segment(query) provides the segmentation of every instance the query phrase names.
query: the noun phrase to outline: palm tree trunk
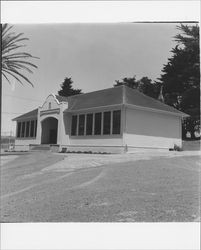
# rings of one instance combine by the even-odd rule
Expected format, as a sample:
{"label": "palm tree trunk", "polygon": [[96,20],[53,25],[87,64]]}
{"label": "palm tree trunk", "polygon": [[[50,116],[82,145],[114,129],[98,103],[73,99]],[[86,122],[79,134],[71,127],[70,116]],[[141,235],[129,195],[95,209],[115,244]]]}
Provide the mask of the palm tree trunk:
{"label": "palm tree trunk", "polygon": [[[0,139],[1,137],[1,131],[2,133],[1,129],[2,115],[2,65],[1,63],[1,67],[0,82]],[[1,36],[0,40],[1,38],[0,43],[0,54],[2,59],[2,24],[0,24],[0,30]]]}

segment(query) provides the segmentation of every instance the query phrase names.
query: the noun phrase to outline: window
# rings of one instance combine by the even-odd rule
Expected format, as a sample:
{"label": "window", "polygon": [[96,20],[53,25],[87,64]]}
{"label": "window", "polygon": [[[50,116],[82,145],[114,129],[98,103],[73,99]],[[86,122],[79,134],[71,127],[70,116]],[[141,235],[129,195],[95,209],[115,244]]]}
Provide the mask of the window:
{"label": "window", "polygon": [[34,137],[36,137],[37,131],[37,120],[35,120],[35,126]]}
{"label": "window", "polygon": [[78,131],[78,135],[84,135],[84,131],[85,119],[85,115],[83,114],[81,115],[79,115],[79,124]]}
{"label": "window", "polygon": [[86,135],[92,135],[93,123],[93,114],[87,114],[86,123]]}
{"label": "window", "polygon": [[101,133],[101,123],[102,113],[95,113],[95,123],[94,134],[96,135],[100,135]]}
{"label": "window", "polygon": [[76,115],[72,115],[71,126],[71,135],[73,136],[80,135],[78,136],[91,135],[99,135],[103,134],[105,135],[116,134],[120,134],[121,130],[121,110],[115,110],[113,111],[109,111],[93,113],[84,114]]}
{"label": "window", "polygon": [[110,130],[111,116],[111,112],[109,111],[105,112],[104,113],[103,128],[103,134],[106,135],[110,134]]}
{"label": "window", "polygon": [[51,109],[51,102],[49,102],[49,109]]}
{"label": "window", "polygon": [[17,136],[19,139],[21,132],[21,122],[18,122],[17,125]]}
{"label": "window", "polygon": [[113,123],[112,130],[112,134],[120,134],[121,120],[121,111],[119,110],[115,110],[117,111],[113,111]]}
{"label": "window", "polygon": [[71,130],[71,135],[75,136],[76,135],[77,127],[77,115],[73,115],[72,117]]}
{"label": "window", "polygon": [[22,122],[22,128],[21,133],[21,137],[24,137],[25,135],[25,122]]}
{"label": "window", "polygon": [[17,138],[21,138],[25,137],[27,138],[32,137],[36,137],[37,127],[37,120],[32,120],[30,121],[18,122],[17,125]]}
{"label": "window", "polygon": [[32,120],[31,123],[30,133],[30,137],[34,137],[34,120]]}
{"label": "window", "polygon": [[29,137],[30,125],[30,121],[27,121],[26,124],[26,137]]}

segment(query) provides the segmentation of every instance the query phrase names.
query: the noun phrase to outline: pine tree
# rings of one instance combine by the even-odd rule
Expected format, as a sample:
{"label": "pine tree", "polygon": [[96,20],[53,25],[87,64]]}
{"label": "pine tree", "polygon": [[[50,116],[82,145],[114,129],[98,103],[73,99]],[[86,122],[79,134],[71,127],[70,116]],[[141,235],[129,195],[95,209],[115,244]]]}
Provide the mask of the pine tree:
{"label": "pine tree", "polygon": [[61,90],[58,91],[58,95],[67,97],[70,96],[80,94],[82,93],[82,90],[80,89],[74,89],[72,85],[73,83],[72,79],[67,77],[63,80],[65,81],[59,86],[61,86]]}
{"label": "pine tree", "polygon": [[172,57],[168,59],[167,64],[163,66],[161,78],[159,78],[160,82],[163,86],[163,94],[165,103],[174,107],[190,115],[191,117],[186,119],[183,124],[183,135],[185,138],[187,130],[191,134],[191,138],[194,139],[195,137],[195,131],[199,129],[200,120],[199,116],[200,104],[200,70],[199,47],[199,26],[197,25],[190,26],[182,24],[176,28],[181,32],[174,37],[178,44],[172,50]]}

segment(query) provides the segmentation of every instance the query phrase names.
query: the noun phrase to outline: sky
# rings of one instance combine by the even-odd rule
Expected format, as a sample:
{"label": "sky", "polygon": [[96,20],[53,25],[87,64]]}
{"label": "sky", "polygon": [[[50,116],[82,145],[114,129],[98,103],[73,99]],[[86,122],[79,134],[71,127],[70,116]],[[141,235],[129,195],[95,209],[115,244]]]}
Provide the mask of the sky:
{"label": "sky", "polygon": [[26,43],[25,51],[40,58],[32,60],[38,67],[33,74],[26,74],[34,85],[34,88],[25,82],[23,86],[14,80],[11,80],[12,86],[3,78],[2,107],[2,133],[15,133],[15,122],[10,121],[13,118],[38,107],[42,105],[46,97],[51,93],[57,94],[61,84],[65,77],[71,77],[73,81],[73,87],[82,89],[84,93],[111,87],[115,84],[115,80],[119,80],[125,77],[131,77],[135,75],[138,80],[145,75],[155,81],[160,76],[163,65],[167,63],[167,59],[171,56],[171,50],[176,44],[173,38],[178,32],[175,23],[168,23],[164,24],[154,23],[124,23],[102,24],[78,24],[73,24],[14,24],[13,29],[16,33],[24,33],[24,36],[30,38]]}

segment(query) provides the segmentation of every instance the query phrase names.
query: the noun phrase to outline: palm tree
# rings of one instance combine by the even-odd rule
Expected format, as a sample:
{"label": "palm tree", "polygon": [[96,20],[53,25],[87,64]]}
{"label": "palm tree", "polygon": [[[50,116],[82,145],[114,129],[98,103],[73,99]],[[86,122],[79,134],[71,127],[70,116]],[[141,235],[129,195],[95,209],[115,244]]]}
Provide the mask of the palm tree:
{"label": "palm tree", "polygon": [[20,71],[24,70],[30,73],[33,73],[31,69],[29,68],[37,68],[37,66],[30,62],[29,59],[37,58],[28,53],[24,52],[20,52],[19,49],[26,46],[26,45],[20,43],[30,39],[23,37],[23,33],[16,34],[15,32],[10,32],[13,26],[11,26],[7,24],[3,24],[2,27],[2,32],[1,36],[2,40],[1,50],[2,54],[2,61],[1,66],[2,76],[10,83],[9,77],[11,77],[18,81],[19,83],[23,84],[23,80],[28,83],[33,87],[33,86],[32,82]]}

